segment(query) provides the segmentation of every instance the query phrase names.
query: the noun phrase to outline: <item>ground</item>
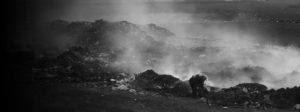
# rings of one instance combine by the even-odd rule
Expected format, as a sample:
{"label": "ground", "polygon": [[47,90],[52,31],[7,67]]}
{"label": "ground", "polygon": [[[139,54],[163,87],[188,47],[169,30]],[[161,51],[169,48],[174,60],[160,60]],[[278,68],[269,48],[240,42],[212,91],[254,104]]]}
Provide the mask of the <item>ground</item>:
{"label": "ground", "polygon": [[[18,106],[12,109],[19,111],[44,112],[246,112],[244,111],[253,112],[264,112],[261,110],[246,110],[240,107],[238,108],[226,108],[214,106],[209,107],[208,105],[198,100],[190,98],[165,96],[155,95],[149,94],[143,95],[120,90],[113,90],[109,87],[98,87],[82,86],[85,84],[75,83],[35,83],[26,83],[17,85],[16,94],[12,103]],[[267,110],[270,112],[293,112],[288,110]]]}

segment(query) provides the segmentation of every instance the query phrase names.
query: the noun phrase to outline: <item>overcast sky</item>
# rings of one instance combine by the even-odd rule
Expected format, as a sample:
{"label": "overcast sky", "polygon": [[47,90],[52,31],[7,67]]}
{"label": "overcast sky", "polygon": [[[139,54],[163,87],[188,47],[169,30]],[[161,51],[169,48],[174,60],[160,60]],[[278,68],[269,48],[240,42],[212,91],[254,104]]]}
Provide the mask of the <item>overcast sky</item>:
{"label": "overcast sky", "polygon": [[[132,11],[137,11],[141,9],[141,8],[145,8],[143,5],[152,3],[145,3],[149,1],[153,2],[153,1],[157,4],[161,4],[158,2],[170,2],[164,4],[174,4],[174,1],[182,3],[176,3],[177,5],[180,4],[189,3],[193,2],[192,7],[197,7],[197,4],[201,4],[201,2],[206,1],[223,1],[221,0],[33,0],[32,2],[26,1],[24,2],[30,7],[31,7],[30,11],[35,14],[35,18],[42,20],[46,19],[47,20],[57,19],[78,20],[87,20],[92,21],[96,19],[105,18],[113,16],[122,14],[126,14],[126,11],[131,11],[135,8],[137,9]],[[268,4],[276,6],[284,6],[296,4],[300,4],[300,0],[269,0]],[[154,8],[152,9],[158,8],[166,10],[174,10],[169,8],[173,8],[166,5],[155,5],[155,7],[146,7],[149,8]],[[129,4],[136,4],[134,5],[127,5]],[[182,9],[176,9],[177,11]],[[24,7],[27,8],[29,7]],[[147,9],[142,9],[145,10]]]}

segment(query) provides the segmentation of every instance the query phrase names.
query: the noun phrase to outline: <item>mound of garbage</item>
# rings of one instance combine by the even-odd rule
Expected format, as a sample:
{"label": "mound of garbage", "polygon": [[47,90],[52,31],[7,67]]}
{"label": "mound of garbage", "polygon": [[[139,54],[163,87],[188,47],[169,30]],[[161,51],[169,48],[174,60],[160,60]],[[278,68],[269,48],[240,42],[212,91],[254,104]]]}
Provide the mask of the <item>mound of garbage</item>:
{"label": "mound of garbage", "polygon": [[262,104],[257,104],[255,103],[262,102],[263,102],[264,98],[264,94],[262,94],[266,91],[267,87],[261,84],[253,83],[242,83],[244,84],[240,84],[234,87],[229,88],[225,88],[218,92],[211,92],[210,94],[210,98],[213,103],[218,105],[227,106],[244,106],[244,105],[253,107],[254,107]]}
{"label": "mound of garbage", "polygon": [[[59,54],[53,59],[46,56],[39,59],[38,63],[33,67],[33,71],[36,73],[36,77],[43,78],[54,78],[59,79],[64,82],[75,82],[95,80],[102,79],[100,80],[120,79],[120,76],[114,74],[127,73],[131,73],[128,69],[124,69],[116,66],[129,66],[121,60],[117,60],[125,54],[126,48],[127,44],[131,44],[130,41],[139,41],[137,47],[142,46],[148,46],[144,49],[140,49],[146,52],[156,51],[158,50],[152,50],[157,48],[160,44],[160,39],[166,39],[175,35],[168,30],[164,28],[158,26],[154,24],[142,25],[133,24],[126,21],[114,22],[109,22],[101,19],[93,22],[69,22],[61,20],[57,20],[49,23],[45,25],[42,31],[46,32],[46,36],[51,36],[55,37],[63,35],[70,38],[67,49]],[[125,45],[120,45],[119,41],[127,43]],[[147,57],[143,61],[151,63]],[[147,55],[148,57],[151,55]]]}
{"label": "mound of garbage", "polygon": [[243,83],[229,88],[224,88],[220,91],[216,92],[210,92],[208,97],[212,104],[223,106],[239,106],[247,108],[251,108],[262,109],[273,108],[290,109],[295,105],[300,103],[299,99],[300,97],[300,87],[288,88],[282,88],[278,90],[270,89],[269,91],[266,86],[261,84],[255,83]]}
{"label": "mound of garbage", "polygon": [[165,95],[170,94],[168,95],[183,96],[190,96],[191,92],[190,86],[189,86],[188,82],[181,81],[180,79],[176,78],[171,75],[159,74],[155,72],[152,70],[148,70],[146,71],[141,73],[136,76],[135,79],[132,84],[137,88],[140,89],[148,91],[151,91],[159,93]]}

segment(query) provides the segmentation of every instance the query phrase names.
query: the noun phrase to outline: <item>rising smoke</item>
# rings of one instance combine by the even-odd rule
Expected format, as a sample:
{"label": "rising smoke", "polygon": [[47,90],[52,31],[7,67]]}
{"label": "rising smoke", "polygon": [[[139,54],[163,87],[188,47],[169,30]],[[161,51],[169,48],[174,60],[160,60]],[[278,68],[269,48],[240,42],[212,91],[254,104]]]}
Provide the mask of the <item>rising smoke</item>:
{"label": "rising smoke", "polygon": [[[117,40],[117,46],[126,48],[125,53],[117,60],[127,64],[124,66],[120,66],[135,72],[141,72],[147,69],[153,69],[159,73],[170,74],[183,80],[186,80],[195,74],[203,74],[208,76],[209,80],[207,83],[212,86],[227,87],[235,85],[239,83],[250,82],[262,83],[272,88],[288,87],[300,85],[300,51],[298,47],[292,45],[284,46],[274,43],[262,34],[266,32],[256,31],[256,25],[244,24],[237,22],[227,23],[223,23],[218,20],[199,20],[199,16],[206,14],[203,14],[178,12],[176,4],[171,2],[178,2],[178,0],[166,0],[167,4],[162,5],[150,0],[144,1],[131,1],[119,0],[118,3],[113,3],[115,8],[116,14],[112,20],[126,20],[134,23],[143,24],[156,23],[169,29],[177,35],[170,38],[163,39],[159,39],[158,43],[154,45],[147,45],[147,43],[140,40],[133,40],[129,41]],[[255,20],[256,18],[250,16],[245,13],[236,13],[231,21],[242,21],[251,19]],[[160,12],[152,8],[159,8],[165,10]],[[118,2],[116,0],[112,2]]]}
{"label": "rising smoke", "polygon": [[[200,3],[195,5],[193,0],[91,0],[87,1],[81,0],[75,0],[70,3],[64,1],[62,6],[56,8],[56,3],[61,4],[60,1],[54,0],[48,8],[40,8],[44,5],[39,5],[35,10],[41,10],[32,15],[35,16],[27,20],[32,20],[28,26],[32,26],[36,19],[49,19],[54,17],[47,17],[54,14],[58,18],[74,21],[83,20],[91,21],[101,18],[111,21],[127,21],[138,24],[145,25],[144,30],[151,30],[151,26],[145,24],[153,23],[168,29],[176,35],[166,37],[152,36],[155,38],[144,38],[138,39],[129,37],[125,35],[115,35],[121,37],[116,39],[113,46],[120,48],[125,48],[123,52],[114,63],[115,67],[129,70],[133,73],[137,73],[142,72],[148,69],[154,69],[157,73],[169,74],[184,80],[188,79],[195,74],[202,74],[208,76],[207,84],[214,86],[225,87],[233,86],[239,83],[252,82],[262,83],[272,88],[288,87],[300,85],[300,50],[298,45],[282,45],[271,37],[278,34],[268,30],[270,26],[266,24],[261,25],[252,21],[260,19],[246,12],[250,9],[245,6],[245,10],[239,11],[234,10],[229,13],[222,12],[222,7],[217,7],[218,11],[212,13],[198,6],[208,7]],[[30,39],[23,37],[12,40],[17,40],[27,44],[22,47],[30,45],[37,49],[49,52],[48,48],[56,47],[60,53],[65,50],[70,46],[74,45],[75,40],[66,35],[49,35],[48,29],[46,32],[37,32],[48,35],[30,35]],[[279,37],[282,39],[294,39],[287,37]],[[40,2],[32,2],[36,4],[45,4]],[[224,8],[230,8],[230,5]],[[23,30],[28,28],[19,28]],[[187,4],[183,6],[180,4]],[[288,40],[290,42],[295,40]]]}

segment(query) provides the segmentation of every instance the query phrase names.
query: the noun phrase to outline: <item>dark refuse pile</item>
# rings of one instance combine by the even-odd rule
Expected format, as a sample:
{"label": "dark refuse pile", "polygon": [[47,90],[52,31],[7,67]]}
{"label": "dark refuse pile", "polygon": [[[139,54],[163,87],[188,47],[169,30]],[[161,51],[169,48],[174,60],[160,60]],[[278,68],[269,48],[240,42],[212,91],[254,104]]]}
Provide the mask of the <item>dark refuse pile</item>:
{"label": "dark refuse pile", "polygon": [[141,89],[148,91],[157,92],[162,95],[166,95],[183,96],[190,96],[191,94],[191,90],[189,84],[186,82],[184,82],[170,75],[166,75],[158,74],[152,70],[148,70],[146,71],[141,73],[136,76],[134,81],[133,84],[136,88]]}

